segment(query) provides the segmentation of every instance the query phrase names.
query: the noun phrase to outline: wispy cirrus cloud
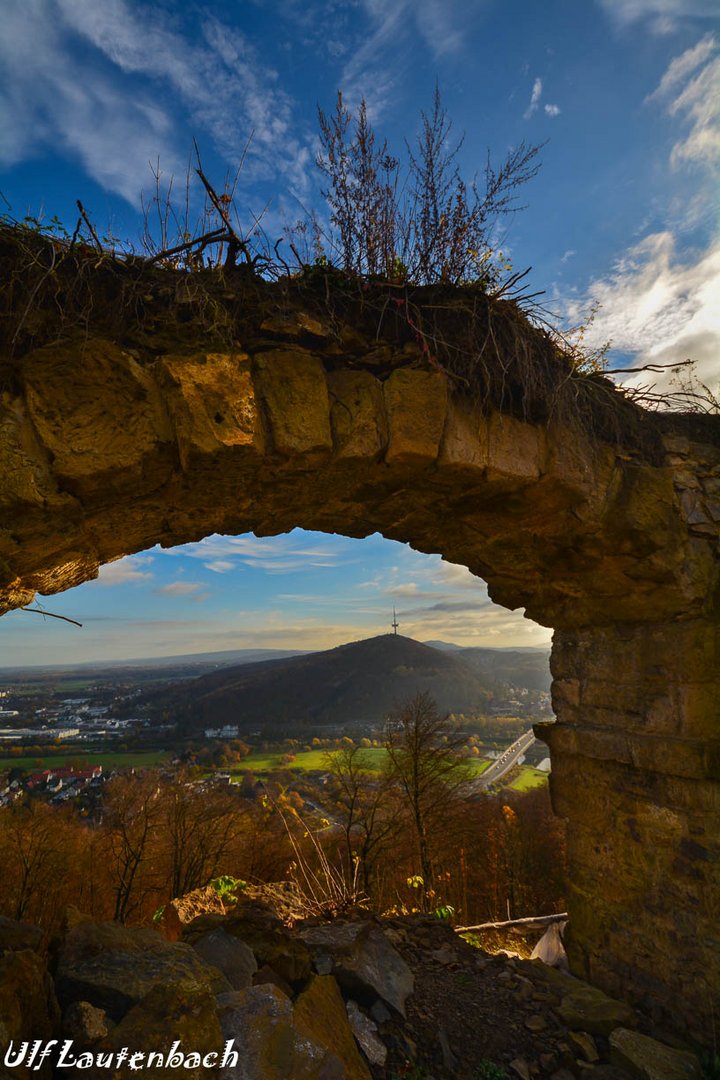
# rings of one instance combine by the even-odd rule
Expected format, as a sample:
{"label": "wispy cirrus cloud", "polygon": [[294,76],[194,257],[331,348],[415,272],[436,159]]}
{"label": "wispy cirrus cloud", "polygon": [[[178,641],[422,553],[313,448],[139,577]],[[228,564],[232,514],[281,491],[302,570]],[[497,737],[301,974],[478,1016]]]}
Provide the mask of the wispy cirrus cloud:
{"label": "wispy cirrus cloud", "polygon": [[[347,48],[345,61],[339,84],[351,105],[356,105],[361,97],[365,97],[371,119],[376,120],[392,100],[395,89],[400,85],[410,64],[417,62],[418,46],[429,50],[435,59],[459,53],[468,39],[468,30],[488,6],[487,0],[398,0],[390,5],[384,0],[360,0],[369,24],[369,31]],[[428,96],[432,88],[428,84]]]}
{"label": "wispy cirrus cloud", "polygon": [[620,27],[628,26],[637,22],[646,22],[654,33],[662,35],[672,33],[683,22],[690,20],[717,19],[717,0],[598,0],[601,6],[612,20]]}
{"label": "wispy cirrus cloud", "polygon": [[168,112],[151,94],[139,89],[130,95],[109,73],[90,59],[73,55],[68,48],[69,30],[59,7],[51,0],[8,0],[3,6],[3,31],[0,35],[0,67],[4,73],[0,89],[0,164],[15,165],[48,147],[66,156],[78,158],[90,175],[105,187],[135,201],[143,178],[147,175],[147,162],[161,154],[171,169],[179,165],[171,135],[172,122]]}
{"label": "wispy cirrus cloud", "polygon": [[172,549],[166,554],[187,556],[202,560],[206,568],[221,575],[241,566],[261,570],[271,574],[280,574],[325,567],[334,567],[350,559],[336,542],[321,543],[309,543],[301,533],[259,538],[253,536],[227,537],[213,535],[198,542]]}
{"label": "wispy cirrus cloud", "polygon": [[397,616],[400,623],[400,633],[422,640],[439,639],[469,645],[491,644],[500,647],[522,644],[542,647],[550,641],[550,631],[525,618],[522,612],[505,610],[491,602],[488,596],[486,583],[463,566],[446,562],[438,556],[422,556],[406,548],[405,558],[356,586],[363,594],[378,597],[378,614],[388,613],[393,603],[398,600]]}
{"label": "wispy cirrus cloud", "polygon": [[[582,303],[573,301],[565,307],[571,321],[580,322],[589,301],[601,305],[598,315],[585,340],[591,349],[610,339],[613,348],[633,360],[632,366],[674,364],[690,359],[694,362],[696,380],[716,389],[720,380],[720,236],[716,227],[702,247],[683,248],[682,233],[705,227],[717,202],[720,153],[720,50],[716,37],[708,34],[671,61],[658,85],[644,100],[647,108],[661,104],[676,123],[669,158],[682,188],[672,226],[645,236],[619,258],[608,273],[593,280]],[[623,380],[633,385],[652,383],[659,393],[677,388],[677,372],[641,373]],[[692,5],[676,5],[688,13]]]}
{"label": "wispy cirrus cloud", "polygon": [[258,175],[281,175],[300,192],[306,190],[305,168],[310,162],[310,150],[294,135],[293,101],[283,88],[279,73],[263,61],[245,35],[205,12],[196,36],[183,32],[179,17],[152,4],[113,0],[5,0],[0,48],[3,83],[0,99],[0,161],[12,165],[45,148],[78,157],[94,180],[135,204],[142,184],[149,178],[148,162],[160,158],[166,172],[183,171],[189,142],[188,126],[213,143],[229,162],[236,163],[252,132],[247,166]]}
{"label": "wispy cirrus cloud", "polygon": [[[592,282],[588,297],[601,305],[598,317],[588,333],[587,344],[592,348],[610,339],[614,348],[632,357],[636,366],[647,363],[666,364],[693,359],[699,381],[715,387],[720,379],[720,241],[716,241],[699,259],[678,256],[675,237],[668,231],[647,236],[617,261],[611,273]],[[653,382],[658,390],[669,389],[672,377],[670,372],[665,375],[641,375],[628,380],[635,384]],[[582,319],[582,304],[574,302],[567,306],[570,319]]]}
{"label": "wispy cirrus cloud", "polygon": [[236,565],[232,560],[226,559],[214,559],[209,562],[204,563],[205,567],[213,572],[221,574],[231,571]]}
{"label": "wispy cirrus cloud", "polygon": [[720,158],[720,48],[714,35],[707,35],[693,47],[686,50],[672,61],[655,91],[646,98],[646,104],[662,103],[668,116],[679,119],[689,129],[673,145],[670,158],[671,164],[676,167],[682,164],[698,164],[716,171]]}
{"label": "wispy cirrus cloud", "polygon": [[528,119],[537,111],[541,99],[543,86],[542,79],[536,77],[533,83],[529,105],[524,114],[524,118]]}

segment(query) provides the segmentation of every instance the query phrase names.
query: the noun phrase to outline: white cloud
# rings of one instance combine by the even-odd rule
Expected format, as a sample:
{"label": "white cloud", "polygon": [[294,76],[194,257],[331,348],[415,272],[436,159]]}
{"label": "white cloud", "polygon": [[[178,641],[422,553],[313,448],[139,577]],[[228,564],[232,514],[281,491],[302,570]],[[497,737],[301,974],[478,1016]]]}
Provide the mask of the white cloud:
{"label": "white cloud", "polygon": [[667,34],[676,30],[679,24],[690,19],[717,18],[717,0],[599,0],[601,5],[612,20],[622,27],[640,21],[645,21],[656,34]]}
{"label": "white cloud", "polygon": [[360,0],[370,23],[370,33],[364,33],[358,45],[348,48],[348,55],[339,83],[349,105],[356,106],[361,97],[365,97],[371,119],[376,120],[393,99],[393,90],[402,77],[406,66],[417,62],[418,37],[436,58],[458,53],[468,39],[468,26],[488,5],[488,0],[398,0],[392,3],[382,0]]}
{"label": "white cloud", "polygon": [[701,164],[715,170],[720,159],[720,54],[717,40],[711,35],[707,35],[694,46],[672,60],[657,89],[646,98],[646,103],[663,102],[668,115],[683,120],[690,131],[675,143],[671,152],[671,165],[677,166],[683,163]]}
{"label": "white cloud", "polygon": [[[158,595],[179,596],[192,596],[198,593],[203,587],[200,583],[185,581],[175,581],[159,587],[152,591]],[[203,595],[207,597],[207,593]]]}
{"label": "white cloud", "polygon": [[225,573],[233,569],[236,564],[230,560],[217,559],[204,564],[206,568],[216,573]]}
{"label": "white cloud", "polygon": [[415,16],[420,33],[436,57],[457,52],[461,47],[463,40],[463,25],[466,21],[467,11],[464,4],[453,3],[449,0],[417,0],[413,7]]}
{"label": "white cloud", "polygon": [[706,63],[716,50],[716,42],[712,35],[708,34],[694,46],[672,60],[659,85],[655,91],[647,97],[646,101],[664,97],[672,91],[700,66]]}
{"label": "white cloud", "polygon": [[396,53],[396,62],[393,66],[387,62],[387,51],[394,41],[396,50],[399,42],[403,41],[406,33],[406,9],[408,0],[402,0],[393,4],[378,4],[373,0],[365,0],[365,7],[375,27],[359,46],[352,50],[342,72],[340,84],[345,98],[352,107],[356,107],[361,98],[365,98],[371,119],[376,120],[392,96],[392,92],[401,73],[399,49]]}
{"label": "white cloud", "polygon": [[231,163],[236,163],[250,134],[254,131],[247,167],[255,175],[283,174],[300,192],[305,190],[310,151],[291,134],[293,102],[282,86],[277,72],[265,65],[243,34],[207,14],[202,21],[202,36],[188,37],[180,30],[180,20],[152,5],[114,0],[5,0],[0,48],[3,88],[0,94],[0,162],[14,164],[49,145],[57,153],[77,155],[93,179],[137,205],[140,188],[149,179],[148,162],[160,159],[165,172],[183,172],[188,146],[178,147],[180,126],[188,121],[201,142],[208,136]]}
{"label": "white cloud", "polygon": [[97,582],[102,585],[108,586],[147,582],[153,579],[153,573],[142,568],[150,565],[153,561],[152,556],[128,556],[113,562],[103,565],[100,569]]}
{"label": "white cloud", "polygon": [[225,573],[240,566],[263,570],[267,573],[278,574],[323,567],[335,567],[340,563],[349,561],[338,542],[310,543],[300,530],[297,533],[261,538],[253,536],[229,537],[215,535],[207,537],[198,542],[171,549],[165,554],[186,556],[203,560],[207,568],[217,573]]}
{"label": "white cloud", "polygon": [[682,112],[692,125],[687,138],[674,144],[671,156],[671,164],[677,165],[683,162],[695,162],[711,167],[716,167],[720,158],[720,57],[716,56],[714,60],[706,65],[669,106],[668,111],[672,117]]}
{"label": "white cloud", "polygon": [[455,589],[463,589],[480,590],[487,596],[487,588],[485,582],[480,578],[471,573],[471,571],[464,566],[447,562],[440,559],[433,573],[433,579],[436,584]]}
{"label": "white cloud", "polygon": [[[665,217],[673,226],[646,236],[619,258],[609,273],[592,282],[583,304],[574,301],[565,307],[572,322],[581,322],[589,301],[601,304],[601,309],[585,340],[591,349],[610,339],[613,348],[634,359],[631,366],[676,364],[689,359],[694,362],[696,379],[715,389],[720,379],[720,237],[717,233],[700,249],[682,249],[680,237],[707,230],[710,208],[717,202],[717,162],[720,157],[720,58],[717,39],[708,35],[672,60],[655,90],[646,99],[646,105],[663,104],[667,113],[685,126],[670,151],[670,163],[703,166],[682,178],[682,189],[670,201]],[[634,386],[653,384],[656,391],[663,392],[677,388],[678,373],[640,373],[625,380]],[[689,14],[691,4],[675,6]],[[646,12],[653,6],[637,4]]]}
{"label": "white cloud", "polygon": [[[610,274],[591,283],[588,299],[601,303],[601,310],[587,337],[587,345],[592,348],[611,338],[613,348],[634,357],[633,367],[644,363],[666,364],[691,359],[696,363],[696,372],[699,380],[714,387],[720,379],[720,241],[716,241],[707,251],[693,259],[678,257],[673,236],[668,231],[647,236],[618,261]],[[672,375],[655,376],[645,374],[627,380],[635,385],[654,381],[658,391],[670,388]],[[571,321],[581,321],[583,305],[572,302],[566,310]]]}
{"label": "white cloud", "polygon": [[542,94],[543,85],[542,81],[539,77],[534,79],[529,105],[524,114],[524,118],[528,119],[537,111]]}
{"label": "white cloud", "polygon": [[90,174],[99,182],[133,202],[137,199],[149,159],[161,154],[171,168],[178,165],[170,136],[170,119],[154,98],[136,87],[132,96],[88,58],[83,61],[67,52],[64,22],[52,0],[7,0],[3,7],[3,31],[0,37],[0,68],[3,72],[3,84],[0,93],[0,161],[6,165],[14,165],[49,145],[60,154],[77,156]]}
{"label": "white cloud", "polygon": [[[543,90],[543,82],[540,77],[536,77],[533,83],[529,105],[523,114],[525,119],[529,119],[536,113],[540,106]],[[555,104],[545,104],[543,108],[546,115],[552,119],[556,118],[561,113],[561,109]]]}

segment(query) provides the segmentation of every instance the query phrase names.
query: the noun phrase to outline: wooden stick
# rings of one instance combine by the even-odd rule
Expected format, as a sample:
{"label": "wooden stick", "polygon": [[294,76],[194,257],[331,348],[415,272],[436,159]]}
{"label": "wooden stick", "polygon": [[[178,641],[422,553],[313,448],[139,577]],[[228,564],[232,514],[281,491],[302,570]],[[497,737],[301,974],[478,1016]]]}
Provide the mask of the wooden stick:
{"label": "wooden stick", "polygon": [[166,249],[146,260],[148,265],[155,263],[162,259],[189,249],[194,246],[200,244],[204,246],[212,242],[220,242],[230,238],[224,228],[219,228],[210,232],[180,244],[172,248]]}
{"label": "wooden stick", "polygon": [[99,252],[103,253],[103,247],[81,201],[78,199],[76,203],[81,215],[87,226],[94,241],[97,246]]}
{"label": "wooden stick", "polygon": [[528,917],[511,920],[492,922],[471,926],[455,927],[455,931],[459,933],[487,930],[507,929],[511,928],[540,929],[556,923],[568,920],[568,913],[560,913],[551,915],[535,917]]}
{"label": "wooden stick", "polygon": [[46,611],[39,608],[34,608],[22,607],[20,610],[31,613],[35,613],[61,620],[68,622],[81,628],[83,624],[73,619],[57,614]]}
{"label": "wooden stick", "polygon": [[241,237],[238,235],[233,227],[228,214],[217,194],[202,170],[201,161],[197,142],[194,141],[196,156],[198,165],[195,171],[202,183],[213,205],[233,238],[240,246],[244,250],[245,244]]}
{"label": "wooden stick", "polygon": [[694,362],[689,359],[663,364],[650,363],[639,367],[632,367],[617,369],[605,369],[602,374],[618,374],[647,372],[661,372],[665,369],[679,368],[688,366]]}

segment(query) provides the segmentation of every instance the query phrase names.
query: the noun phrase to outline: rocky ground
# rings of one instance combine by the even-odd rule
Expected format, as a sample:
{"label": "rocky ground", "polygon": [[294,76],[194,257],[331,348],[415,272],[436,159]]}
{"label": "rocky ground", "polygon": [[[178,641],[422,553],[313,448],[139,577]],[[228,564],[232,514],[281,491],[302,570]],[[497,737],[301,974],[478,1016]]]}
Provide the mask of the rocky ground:
{"label": "rocky ground", "polygon": [[[154,928],[128,929],[112,923],[100,924],[71,911],[65,933],[51,943],[39,929],[0,918],[0,1079],[59,1076],[116,1077],[138,1074],[114,1056],[121,1050],[166,1053],[177,1039],[183,1052],[199,1054],[181,1069],[155,1060],[147,1071],[155,1077],[221,1077],[225,1080],[450,1080],[623,1080],[691,1080],[702,1076],[698,1059],[664,1032],[655,1031],[625,1003],[614,1001],[572,976],[540,963],[479,951],[435,918],[378,919],[362,912],[348,919],[301,921],[290,928],[267,903],[245,898],[228,914],[194,903],[176,904],[165,920],[165,934]],[[54,1038],[71,1039],[76,1065],[61,1069],[52,1054],[43,1062],[7,1057],[7,1046]],[[224,1066],[203,1056],[220,1050],[229,1039],[238,1055]],[[76,1055],[87,1054],[81,1074]]]}

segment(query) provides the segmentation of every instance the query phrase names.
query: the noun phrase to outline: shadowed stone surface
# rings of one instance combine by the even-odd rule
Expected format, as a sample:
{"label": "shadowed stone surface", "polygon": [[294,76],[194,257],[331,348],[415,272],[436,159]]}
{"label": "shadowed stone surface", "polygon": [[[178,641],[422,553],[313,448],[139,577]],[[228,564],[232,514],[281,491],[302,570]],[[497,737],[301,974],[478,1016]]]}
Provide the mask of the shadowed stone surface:
{"label": "shadowed stone surface", "polygon": [[228,981],[233,990],[237,990],[252,985],[253,977],[258,967],[252,950],[240,940],[219,929],[204,934],[193,942],[193,947],[206,962],[221,971]]}
{"label": "shadowed stone surface", "polygon": [[62,1006],[81,999],[105,1011],[116,1022],[146,997],[153,988],[178,984],[189,991],[200,990],[216,993],[229,990],[231,985],[222,973],[208,963],[188,944],[182,942],[168,943],[154,929],[128,929],[118,924],[83,922],[68,931],[59,952],[56,976],[57,993]]}
{"label": "shadowed stone surface", "polygon": [[3,1053],[0,1063],[0,1079],[7,1080],[14,1076],[24,1078],[38,1075],[42,1080],[51,1074],[50,1062],[45,1061],[40,1068],[12,1064],[12,1057],[6,1069],[4,1063],[5,1051],[9,1049],[12,1041],[15,1055],[23,1041],[30,1043],[38,1039],[46,1040],[52,1037],[59,1020],[59,1011],[51,979],[47,971],[45,962],[34,950],[9,951],[0,957],[0,1049]]}
{"label": "shadowed stone surface", "polygon": [[[95,1053],[118,1053],[123,1047],[130,1048],[130,1060],[135,1052],[160,1054],[167,1058],[174,1046],[189,1060],[192,1054],[200,1056],[196,1065],[184,1064],[181,1068],[168,1061],[160,1066],[158,1057],[150,1064],[146,1056],[141,1059],[141,1068],[158,1080],[170,1080],[181,1075],[192,1080],[210,1080],[218,1075],[223,1041],[219,1021],[215,1011],[215,1000],[208,988],[189,981],[183,984],[156,985],[140,1002],[130,1009],[117,1026],[92,1046]],[[83,1073],[73,1069],[76,1074],[99,1080],[103,1077],[118,1080],[138,1075],[138,1068],[127,1062],[112,1070],[99,1064]],[[212,1053],[216,1057],[207,1059],[214,1064],[203,1065],[203,1058]]]}
{"label": "shadowed stone surface", "polygon": [[[367,1075],[361,1071],[362,1062],[356,1071],[348,1071],[339,1055],[322,1043],[302,1023],[296,1024],[292,1002],[276,987],[270,984],[221,995],[218,999],[218,1014],[224,1038],[233,1041],[233,1049],[238,1050],[238,1061],[220,1070],[222,1080],[339,1080]],[[347,1034],[352,1042],[352,1035],[348,1027]]]}
{"label": "shadowed stone surface", "polygon": [[328,956],[332,959],[331,972],[347,992],[371,997],[371,1002],[379,997],[404,1016],[406,1002],[414,987],[414,979],[410,969],[379,927],[369,922],[342,922],[338,920],[330,924],[317,926],[300,932],[301,938],[314,954],[316,962]]}
{"label": "shadowed stone surface", "polygon": [[492,599],[555,629],[552,663],[556,725],[540,732],[553,751],[551,790],[556,811],[568,820],[570,875],[570,968],[617,996],[626,996],[658,1020],[707,1043],[711,1003],[720,999],[720,638],[718,626],[718,536],[720,532],[720,444],[715,420],[640,418],[656,449],[652,454],[588,436],[553,419],[541,424],[481,407],[412,350],[342,325],[329,332],[311,316],[287,309],[262,323],[252,339],[226,352],[183,349],[180,329],[173,354],[161,343],[128,352],[119,343],[92,334],[25,354],[2,396],[0,428],[0,611],[29,602],[36,591],[51,595],[95,576],[100,565],[129,553],[196,540],[211,533],[271,535],[299,527],[361,537],[376,532],[464,565],[487,581]]}
{"label": "shadowed stone surface", "polygon": [[653,1039],[634,1031],[619,1028],[610,1035],[611,1060],[630,1075],[635,1080],[700,1080],[702,1073],[698,1059],[691,1053],[671,1048]]}

